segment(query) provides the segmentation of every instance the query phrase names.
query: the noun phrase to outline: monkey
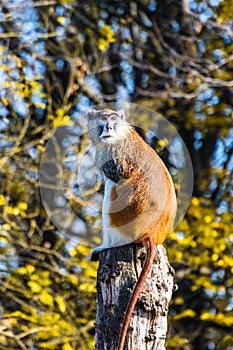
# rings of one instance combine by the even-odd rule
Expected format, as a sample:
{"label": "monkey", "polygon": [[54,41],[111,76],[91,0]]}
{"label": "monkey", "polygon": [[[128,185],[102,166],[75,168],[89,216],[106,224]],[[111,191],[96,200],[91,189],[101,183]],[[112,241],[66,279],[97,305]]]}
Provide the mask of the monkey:
{"label": "monkey", "polygon": [[94,249],[90,260],[95,260],[95,255],[106,249],[124,245],[134,242],[143,244],[146,249],[146,258],[140,275],[132,294],[127,307],[122,325],[117,350],[123,350],[126,336],[131,317],[144,283],[155,259],[157,244],[162,244],[168,233],[173,228],[177,207],[176,196],[173,182],[169,172],[161,159],[153,149],[145,142],[132,125],[127,122],[124,110],[115,110],[107,109],[97,110],[93,109],[88,112],[88,129],[89,135],[96,149],[96,164],[104,176],[104,196],[102,206],[102,220],[103,238],[101,246]]}

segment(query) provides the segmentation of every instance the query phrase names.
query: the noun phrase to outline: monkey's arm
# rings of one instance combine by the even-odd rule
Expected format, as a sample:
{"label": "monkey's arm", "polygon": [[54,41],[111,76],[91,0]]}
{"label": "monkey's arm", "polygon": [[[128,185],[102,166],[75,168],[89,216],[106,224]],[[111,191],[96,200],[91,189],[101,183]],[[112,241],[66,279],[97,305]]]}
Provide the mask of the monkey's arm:
{"label": "monkey's arm", "polygon": [[123,180],[127,179],[131,177],[133,172],[137,169],[135,164],[133,164],[132,160],[128,159],[127,155],[122,155],[122,158],[115,158],[107,161],[102,165],[101,169],[105,176],[107,178],[117,183],[121,180]]}

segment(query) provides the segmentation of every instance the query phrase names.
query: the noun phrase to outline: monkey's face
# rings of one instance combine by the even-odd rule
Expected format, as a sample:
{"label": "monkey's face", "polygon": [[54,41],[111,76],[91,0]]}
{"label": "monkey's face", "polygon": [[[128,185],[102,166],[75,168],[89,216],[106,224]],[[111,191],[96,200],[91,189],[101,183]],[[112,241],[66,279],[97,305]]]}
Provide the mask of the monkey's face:
{"label": "monkey's face", "polygon": [[111,143],[115,143],[116,141],[126,137],[129,131],[129,125],[125,121],[124,115],[119,112],[107,109],[98,111],[94,110],[88,113],[89,123],[93,129],[89,132],[91,137],[94,142]]}
{"label": "monkey's face", "polygon": [[115,112],[113,113],[107,114],[103,114],[99,116],[98,121],[99,125],[98,126],[98,135],[101,142],[111,143],[115,141],[115,140],[119,138],[119,118],[118,114]]}

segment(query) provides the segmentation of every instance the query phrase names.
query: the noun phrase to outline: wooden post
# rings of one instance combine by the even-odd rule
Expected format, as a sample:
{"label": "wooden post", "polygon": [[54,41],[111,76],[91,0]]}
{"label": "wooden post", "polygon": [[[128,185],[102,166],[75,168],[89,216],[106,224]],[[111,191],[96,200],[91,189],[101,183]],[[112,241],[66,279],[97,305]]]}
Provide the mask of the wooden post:
{"label": "wooden post", "polygon": [[[129,299],[142,268],[146,254],[145,249],[142,245],[135,245],[134,243],[125,246],[109,249],[104,251],[99,254],[99,264],[97,280],[97,303],[96,326],[96,350],[116,350],[118,342],[121,326]],[[151,271],[149,274],[132,316],[125,343],[125,350],[164,350],[167,330],[167,318],[169,305],[171,298],[174,285],[174,270],[169,264],[165,248],[161,245],[157,245],[157,254]]]}

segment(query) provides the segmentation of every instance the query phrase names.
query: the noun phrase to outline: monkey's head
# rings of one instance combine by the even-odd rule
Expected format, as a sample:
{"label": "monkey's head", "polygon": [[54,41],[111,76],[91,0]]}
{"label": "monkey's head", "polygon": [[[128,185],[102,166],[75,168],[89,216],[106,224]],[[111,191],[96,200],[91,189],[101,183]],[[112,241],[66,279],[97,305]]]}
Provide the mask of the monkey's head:
{"label": "monkey's head", "polygon": [[87,117],[88,115],[88,120],[89,134],[92,140],[96,144],[100,142],[108,144],[112,144],[120,140],[128,137],[130,128],[129,124],[125,120],[125,114],[123,110],[116,111],[109,109],[95,110],[93,109],[88,112]]}

